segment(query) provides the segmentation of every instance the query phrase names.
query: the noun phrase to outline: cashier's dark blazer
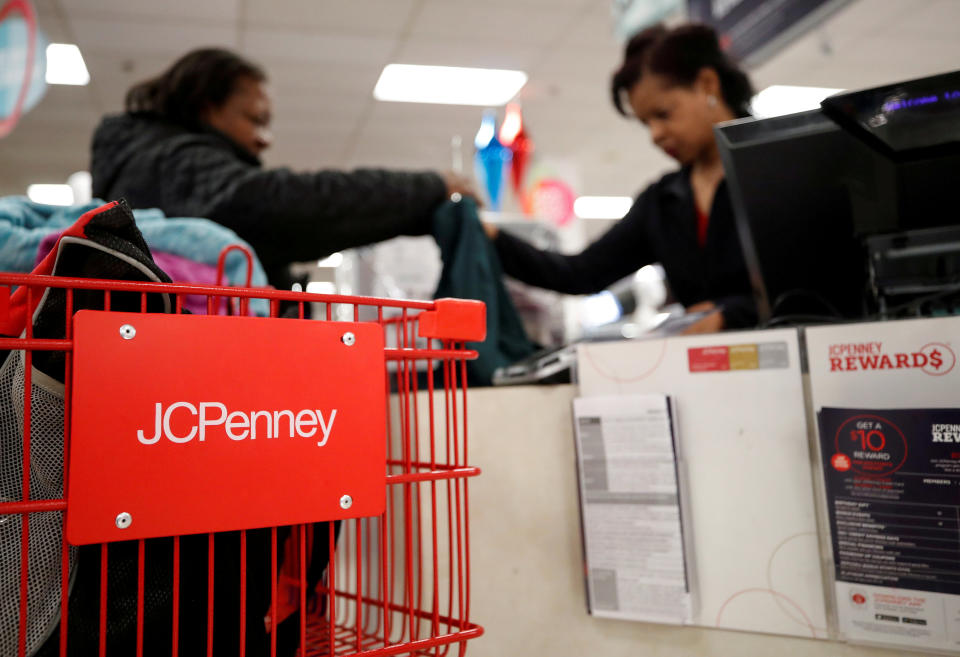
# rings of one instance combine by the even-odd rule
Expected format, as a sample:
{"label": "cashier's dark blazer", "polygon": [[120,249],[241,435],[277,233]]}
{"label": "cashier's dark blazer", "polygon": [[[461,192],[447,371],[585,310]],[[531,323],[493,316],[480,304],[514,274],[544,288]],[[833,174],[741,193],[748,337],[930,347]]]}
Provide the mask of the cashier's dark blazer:
{"label": "cashier's dark blazer", "polygon": [[627,214],[606,233],[579,254],[567,255],[541,250],[504,231],[499,231],[494,242],[506,274],[532,285],[569,294],[589,294],[601,291],[616,281],[651,263],[659,263],[664,267],[670,288],[676,300],[686,306],[705,301],[712,301],[722,308],[726,328],[750,327],[756,323],[756,312],[726,183],[722,181],[716,191],[711,209],[705,244],[701,247],[697,240],[697,219],[688,167],[666,175],[641,193]]}

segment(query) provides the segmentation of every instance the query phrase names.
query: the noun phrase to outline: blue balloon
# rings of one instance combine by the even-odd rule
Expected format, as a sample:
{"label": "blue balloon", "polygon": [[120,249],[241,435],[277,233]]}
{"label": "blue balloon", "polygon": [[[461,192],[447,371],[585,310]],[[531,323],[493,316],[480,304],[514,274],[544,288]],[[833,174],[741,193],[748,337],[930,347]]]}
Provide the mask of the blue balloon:
{"label": "blue balloon", "polygon": [[475,156],[475,167],[477,175],[487,193],[491,209],[498,212],[501,208],[502,193],[506,175],[506,168],[512,158],[512,152],[502,144],[494,134],[483,148],[478,149]]}
{"label": "blue balloon", "polygon": [[486,190],[490,207],[494,211],[500,211],[503,187],[506,175],[506,168],[512,158],[512,152],[497,139],[496,112],[493,110],[486,110],[483,116],[480,127],[474,141],[476,152],[474,160],[475,175],[482,188]]}

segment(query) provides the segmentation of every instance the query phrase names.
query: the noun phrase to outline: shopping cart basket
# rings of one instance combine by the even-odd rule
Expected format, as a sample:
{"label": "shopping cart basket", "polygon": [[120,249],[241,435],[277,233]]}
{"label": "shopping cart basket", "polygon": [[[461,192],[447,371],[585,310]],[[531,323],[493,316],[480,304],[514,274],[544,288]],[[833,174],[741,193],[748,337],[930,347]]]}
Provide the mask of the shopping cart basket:
{"label": "shopping cart basket", "polygon": [[[23,335],[0,339],[0,349],[9,350],[0,377],[0,587],[0,655],[267,655],[459,655],[483,629],[470,621],[468,480],[480,472],[468,462],[466,360],[476,356],[464,343],[484,339],[484,306],[472,301],[415,302],[244,288],[0,274],[0,321],[10,313],[13,290],[28,311]],[[267,299],[272,317],[214,316],[220,308],[247,309],[253,299]],[[184,315],[181,302],[188,295],[206,295],[211,316]],[[298,311],[294,318],[278,318],[281,301]],[[39,325],[41,310],[60,319]],[[308,303],[317,319],[304,320]]]}

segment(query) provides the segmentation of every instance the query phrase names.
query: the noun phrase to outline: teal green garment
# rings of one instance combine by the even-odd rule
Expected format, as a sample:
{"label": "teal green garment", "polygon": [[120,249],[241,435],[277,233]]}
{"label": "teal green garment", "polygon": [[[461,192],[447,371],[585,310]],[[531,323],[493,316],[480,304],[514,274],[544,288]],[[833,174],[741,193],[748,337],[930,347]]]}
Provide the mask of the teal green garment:
{"label": "teal green garment", "polygon": [[465,199],[458,202],[445,202],[435,213],[433,219],[433,234],[440,249],[443,268],[434,298],[450,297],[481,300],[486,303],[487,338],[483,343],[468,343],[467,348],[476,350],[479,354],[478,360],[467,361],[468,385],[491,385],[493,373],[496,368],[509,365],[533,353],[538,347],[528,337],[515,307],[504,285],[502,268],[496,250],[484,232],[473,200]]}

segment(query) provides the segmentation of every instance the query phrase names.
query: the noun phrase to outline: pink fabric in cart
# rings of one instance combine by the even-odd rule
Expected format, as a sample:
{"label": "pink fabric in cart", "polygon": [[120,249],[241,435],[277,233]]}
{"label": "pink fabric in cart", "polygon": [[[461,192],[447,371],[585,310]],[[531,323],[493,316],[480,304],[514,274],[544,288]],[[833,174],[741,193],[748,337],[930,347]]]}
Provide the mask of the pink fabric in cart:
{"label": "pink fabric in cart", "polygon": [[[208,285],[216,285],[216,268],[212,266],[190,260],[184,257],[164,252],[152,251],[153,259],[157,266],[169,275],[174,283],[190,283]],[[192,295],[184,297],[183,305],[184,308],[195,314],[208,314],[206,297]],[[53,249],[60,237],[60,233],[52,233],[42,240],[38,249],[36,261],[38,263]],[[225,314],[226,306],[221,302],[218,314]]]}

